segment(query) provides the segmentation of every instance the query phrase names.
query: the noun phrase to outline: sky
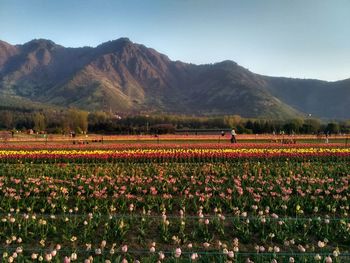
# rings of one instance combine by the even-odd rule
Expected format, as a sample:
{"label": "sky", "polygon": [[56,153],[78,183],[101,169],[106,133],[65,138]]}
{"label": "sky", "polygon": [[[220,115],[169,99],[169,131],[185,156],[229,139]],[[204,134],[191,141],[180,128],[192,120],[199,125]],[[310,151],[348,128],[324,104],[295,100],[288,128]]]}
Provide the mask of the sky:
{"label": "sky", "polygon": [[143,44],[167,55],[169,59],[198,64],[216,63],[225,60],[232,60],[254,72],[259,74],[300,78],[311,78],[331,81],[350,78],[350,0],[123,0],[0,0],[0,39],[11,44],[22,44],[35,38],[49,39],[61,45],[68,47],[95,46],[106,41],[127,37],[133,42]]}

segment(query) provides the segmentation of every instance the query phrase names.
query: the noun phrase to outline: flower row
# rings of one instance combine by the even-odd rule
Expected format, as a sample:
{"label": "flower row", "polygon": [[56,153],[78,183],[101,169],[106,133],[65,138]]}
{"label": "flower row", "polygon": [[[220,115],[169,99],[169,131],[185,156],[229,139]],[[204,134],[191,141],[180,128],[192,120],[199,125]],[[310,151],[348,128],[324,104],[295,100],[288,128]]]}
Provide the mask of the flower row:
{"label": "flower row", "polygon": [[74,140],[76,144],[60,143],[32,143],[26,144],[22,143],[4,144],[0,144],[0,149],[3,150],[44,150],[66,150],[70,149],[81,150],[112,150],[119,149],[117,150],[130,149],[216,149],[256,148],[260,149],[281,148],[347,148],[348,146],[343,143],[303,143],[293,144],[269,143],[250,143],[248,142],[231,144],[227,142],[209,143],[204,142],[196,143],[183,142],[177,143],[172,142],[162,143],[146,143],[148,142],[140,143],[137,142],[133,143],[94,143],[82,144],[82,142],[90,142],[85,140]]}
{"label": "flower row", "polygon": [[290,158],[325,157],[341,157],[345,158],[350,157],[350,148],[311,148],[214,148],[210,149],[200,148],[195,148],[181,149],[177,148],[157,149],[136,149],[114,150],[30,150],[0,150],[0,160],[6,160],[10,159],[15,160],[23,159],[30,160],[40,160],[51,159],[55,160],[76,159],[113,160],[145,160],[149,159],[162,160],[175,159],[173,160],[192,159],[196,160],[219,159],[259,158]]}

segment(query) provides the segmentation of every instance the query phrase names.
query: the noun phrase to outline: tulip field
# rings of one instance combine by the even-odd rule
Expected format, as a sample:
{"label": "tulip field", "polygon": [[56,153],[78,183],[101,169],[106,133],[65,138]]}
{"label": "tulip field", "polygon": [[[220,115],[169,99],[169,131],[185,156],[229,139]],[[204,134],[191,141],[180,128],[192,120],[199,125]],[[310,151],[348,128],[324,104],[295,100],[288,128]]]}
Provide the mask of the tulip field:
{"label": "tulip field", "polygon": [[330,144],[317,143],[285,145],[277,143],[262,143],[221,144],[203,143],[161,144],[152,143],[136,144],[75,145],[59,144],[0,144],[0,253],[2,262],[202,262],[350,262],[350,148],[343,144]]}

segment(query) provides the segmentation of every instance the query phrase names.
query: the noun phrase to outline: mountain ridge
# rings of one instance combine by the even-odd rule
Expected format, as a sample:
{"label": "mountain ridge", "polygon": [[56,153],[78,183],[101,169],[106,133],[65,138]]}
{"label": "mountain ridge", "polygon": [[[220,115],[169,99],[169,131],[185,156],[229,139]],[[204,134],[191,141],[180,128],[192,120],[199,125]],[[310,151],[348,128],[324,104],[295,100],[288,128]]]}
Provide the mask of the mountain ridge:
{"label": "mountain ridge", "polygon": [[11,96],[49,105],[80,108],[91,111],[96,110],[110,110],[126,113],[155,112],[176,113],[196,115],[238,114],[245,117],[291,118],[297,116],[307,116],[311,114],[316,117],[341,119],[350,118],[350,79],[329,82],[319,80],[264,76],[252,72],[233,61],[227,60],[212,64],[199,65],[170,60],[167,56],[143,45],[134,43],[129,38],[121,38],[105,42],[95,47],[67,48],[45,39],[35,39],[22,45],[12,45],[0,40],[0,96],[4,99]]}

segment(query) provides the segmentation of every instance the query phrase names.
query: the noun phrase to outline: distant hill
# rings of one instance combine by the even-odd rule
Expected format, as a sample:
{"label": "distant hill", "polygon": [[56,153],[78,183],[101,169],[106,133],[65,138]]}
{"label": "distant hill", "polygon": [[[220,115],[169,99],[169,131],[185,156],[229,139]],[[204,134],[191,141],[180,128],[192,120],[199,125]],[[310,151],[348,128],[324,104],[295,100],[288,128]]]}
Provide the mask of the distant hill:
{"label": "distant hill", "polygon": [[168,57],[142,45],[133,43],[128,38],[122,38],[104,43],[96,47],[66,48],[49,40],[37,39],[21,45],[11,45],[0,40],[0,103],[20,104],[24,102],[28,105],[53,105],[63,107],[70,106],[88,110],[111,110],[123,113],[153,112],[190,114],[195,115],[238,114],[244,117],[289,118],[311,114],[316,117],[325,118],[350,118],[350,79],[336,82],[271,77],[255,74],[231,61],[224,61],[216,64],[200,65],[189,64],[178,61],[171,61]]}

